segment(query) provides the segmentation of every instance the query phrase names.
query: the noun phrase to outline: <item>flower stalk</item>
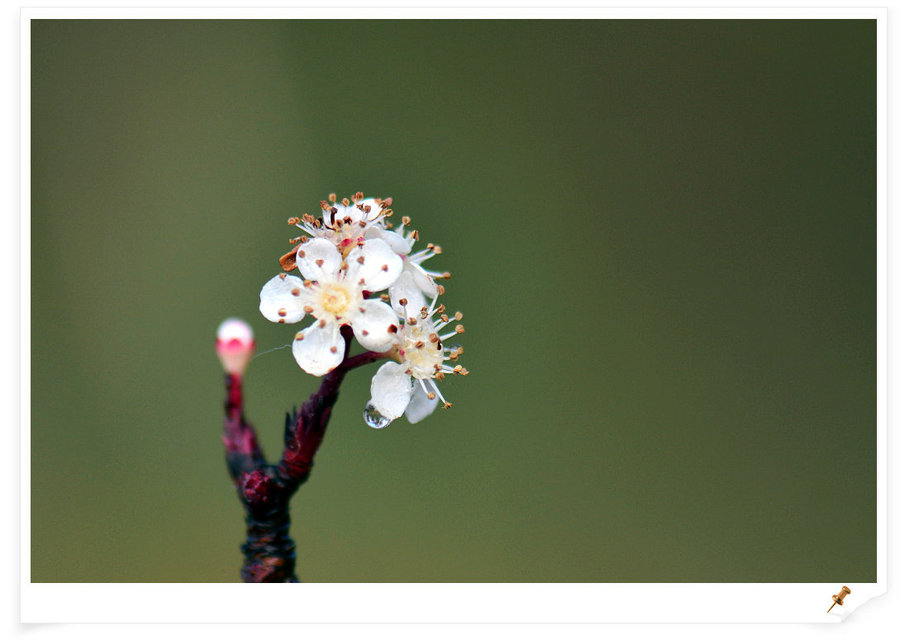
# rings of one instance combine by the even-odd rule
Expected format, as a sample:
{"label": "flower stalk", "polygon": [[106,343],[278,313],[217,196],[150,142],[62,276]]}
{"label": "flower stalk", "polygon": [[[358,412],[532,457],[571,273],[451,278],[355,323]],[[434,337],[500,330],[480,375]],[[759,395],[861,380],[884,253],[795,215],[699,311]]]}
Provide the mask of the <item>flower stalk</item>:
{"label": "flower stalk", "polygon": [[315,455],[321,444],[344,377],[350,370],[381,359],[385,354],[368,351],[349,357],[352,333],[344,328],[346,348],[341,364],[323,377],[320,387],[297,409],[286,415],[284,431],[285,449],[278,464],[268,464],[259,445],[254,428],[244,416],[242,376],[233,374],[225,374],[226,393],[223,440],[228,471],[245,511],[247,538],[241,548],[244,555],[241,577],[244,582],[297,582],[295,544],[289,534],[290,521],[289,502],[296,491],[309,477]]}

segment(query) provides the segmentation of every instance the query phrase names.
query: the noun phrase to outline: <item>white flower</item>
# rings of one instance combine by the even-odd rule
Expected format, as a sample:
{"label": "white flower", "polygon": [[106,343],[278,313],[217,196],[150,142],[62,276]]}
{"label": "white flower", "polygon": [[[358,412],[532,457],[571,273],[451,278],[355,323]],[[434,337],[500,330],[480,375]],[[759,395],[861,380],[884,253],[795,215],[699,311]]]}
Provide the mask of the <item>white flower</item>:
{"label": "white flower", "polygon": [[345,341],[340,333],[340,326],[349,325],[362,346],[379,353],[392,348],[399,321],[389,306],[378,300],[365,299],[365,292],[377,292],[390,286],[402,272],[402,260],[380,239],[366,240],[352,249],[344,258],[332,242],[324,238],[315,238],[298,247],[295,264],[306,280],[282,273],[265,284],[260,294],[260,311],[270,321],[282,323],[297,323],[309,313],[318,321],[296,334],[292,350],[298,365],[311,375],[322,376],[337,367],[344,358]]}
{"label": "white flower", "polygon": [[[457,360],[462,351],[461,347],[445,347],[442,342],[464,331],[463,325],[457,325],[452,332],[441,335],[437,333],[450,322],[443,305],[434,310],[434,300],[430,309],[426,308],[416,317],[409,317],[397,334],[396,341],[398,362],[388,362],[381,366],[373,378],[370,389],[371,399],[364,414],[367,424],[376,428],[382,428],[405,413],[410,423],[417,423],[432,413],[440,400],[447,407],[453,406],[446,401],[436,384],[448,374],[468,375],[468,371],[459,365],[452,366],[444,363]],[[431,318],[435,314],[440,314],[440,319],[436,322]],[[456,313],[453,319],[458,320],[462,318],[462,314]]]}
{"label": "white flower", "polygon": [[[345,198],[337,203],[332,193],[330,197],[331,202],[323,200],[320,204],[322,209],[322,218],[316,218],[307,214],[300,218],[293,218],[289,221],[313,238],[321,238],[329,241],[345,256],[355,247],[365,242],[369,229],[382,227],[385,223],[385,217],[391,214],[390,207],[392,199],[363,198],[363,193],[356,193],[352,201]],[[299,238],[294,241],[306,242],[308,238]]]}
{"label": "white flower", "polygon": [[[441,247],[428,243],[427,248],[413,253],[412,248],[418,238],[418,231],[410,231],[404,234],[404,229],[410,222],[409,217],[404,217],[398,231],[390,231],[377,226],[367,229],[365,237],[383,239],[403,260],[403,271],[388,291],[392,307],[402,317],[406,314],[405,307],[418,314],[419,310],[429,305],[425,297],[436,298],[443,288],[435,283],[435,279],[451,277],[447,271],[442,273],[426,270],[420,265],[426,260],[442,252]],[[401,303],[406,300],[406,304]]]}
{"label": "white flower", "polygon": [[441,247],[429,243],[426,249],[413,253],[412,248],[418,238],[418,231],[404,232],[411,220],[404,216],[400,227],[395,231],[388,230],[392,225],[385,219],[392,214],[390,207],[393,199],[364,198],[362,192],[357,192],[352,200],[344,199],[338,203],[333,193],[327,201],[321,201],[322,218],[305,215],[301,218],[292,218],[290,222],[308,234],[309,238],[303,237],[293,240],[300,245],[281,258],[281,264],[288,272],[296,266],[296,255],[310,238],[321,238],[329,241],[345,256],[355,247],[371,239],[384,240],[403,261],[403,270],[388,291],[392,307],[400,315],[405,313],[400,300],[406,299],[409,307],[416,312],[428,304],[426,297],[435,298],[441,289],[433,279],[440,278],[449,278],[450,274],[425,270],[421,265],[425,260],[441,253]]}

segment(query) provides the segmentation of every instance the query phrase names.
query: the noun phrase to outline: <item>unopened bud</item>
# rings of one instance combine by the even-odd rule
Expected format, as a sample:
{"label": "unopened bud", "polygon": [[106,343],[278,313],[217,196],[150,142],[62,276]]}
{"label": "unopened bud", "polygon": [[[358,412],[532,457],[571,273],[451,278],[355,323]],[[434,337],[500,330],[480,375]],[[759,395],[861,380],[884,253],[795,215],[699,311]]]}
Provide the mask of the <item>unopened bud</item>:
{"label": "unopened bud", "polygon": [[242,377],[253,354],[255,349],[255,342],[252,329],[246,322],[237,318],[229,318],[222,322],[217,330],[216,351],[226,373]]}

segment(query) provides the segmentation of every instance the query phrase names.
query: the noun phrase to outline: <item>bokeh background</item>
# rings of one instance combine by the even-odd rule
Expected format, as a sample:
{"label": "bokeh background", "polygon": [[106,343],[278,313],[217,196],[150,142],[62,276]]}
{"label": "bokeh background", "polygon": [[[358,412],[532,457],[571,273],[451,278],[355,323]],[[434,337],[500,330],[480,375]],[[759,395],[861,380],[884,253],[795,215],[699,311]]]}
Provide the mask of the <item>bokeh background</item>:
{"label": "bokeh background", "polygon": [[[32,424],[32,579],[36,581],[237,581],[243,516],[225,471],[220,437],[221,371],[212,349],[218,321],[235,314],[254,324],[260,351],[287,344],[294,330],[270,324],[257,313],[258,292],[289,245],[287,217],[313,211],[330,191],[394,197],[395,210],[446,251],[428,266],[453,271],[445,302],[465,312],[466,377],[441,386],[455,406],[415,426],[401,420],[378,432],[361,421],[371,372],[357,372],[346,381],[312,477],[292,502],[299,572],[304,581],[592,582],[729,581],[875,581],[876,327],[876,38],[874,21],[39,21],[32,22]],[[247,379],[248,411],[271,458],[279,452],[284,413],[317,385],[282,349],[254,360]]]}

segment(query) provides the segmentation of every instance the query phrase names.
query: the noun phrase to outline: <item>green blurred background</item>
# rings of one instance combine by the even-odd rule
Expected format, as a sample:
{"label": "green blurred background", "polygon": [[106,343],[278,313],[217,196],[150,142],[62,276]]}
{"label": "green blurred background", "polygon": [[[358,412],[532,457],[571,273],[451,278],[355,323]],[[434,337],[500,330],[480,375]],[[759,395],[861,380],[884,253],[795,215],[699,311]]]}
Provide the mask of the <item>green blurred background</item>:
{"label": "green blurred background", "polygon": [[[395,210],[446,251],[428,266],[454,272],[444,301],[466,313],[465,365],[473,374],[441,385],[454,407],[414,426],[402,420],[379,432],[362,423],[371,369],[347,380],[311,478],[292,502],[300,578],[306,581],[543,582],[741,581],[862,582],[876,579],[876,102],[875,21],[38,21],[32,22],[32,580],[37,581],[236,581],[241,560],[242,512],[226,474],[220,437],[222,380],[212,343],[219,320],[237,314],[254,324],[260,351],[288,343],[294,330],[266,322],[257,311],[259,288],[275,274],[291,233],[287,217],[312,211],[330,191],[394,197]],[[283,349],[256,359],[247,378],[247,409],[271,458],[279,452],[284,412],[315,388]]]}

